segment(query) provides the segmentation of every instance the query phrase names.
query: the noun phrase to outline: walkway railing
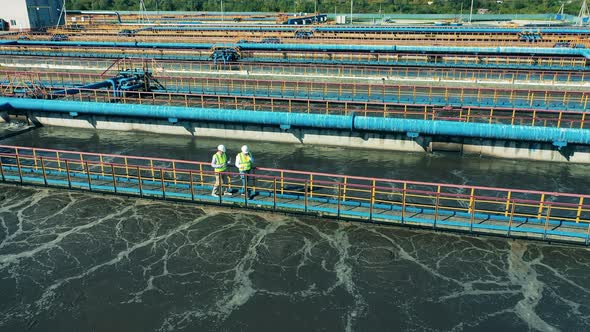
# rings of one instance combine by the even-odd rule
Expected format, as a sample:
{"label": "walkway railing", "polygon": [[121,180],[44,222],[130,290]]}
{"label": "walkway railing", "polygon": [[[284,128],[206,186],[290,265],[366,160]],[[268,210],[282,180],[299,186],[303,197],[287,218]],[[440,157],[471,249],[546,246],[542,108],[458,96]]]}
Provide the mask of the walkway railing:
{"label": "walkway railing", "polygon": [[[562,110],[585,111],[589,108],[590,93],[586,91],[567,91],[552,89],[525,89],[450,87],[386,84],[326,82],[275,80],[220,78],[204,78],[169,76],[159,75],[158,80],[166,87],[166,91],[157,91],[161,93],[174,93],[223,95],[243,97],[267,97],[360,102],[381,102],[385,103],[447,105],[482,107],[554,109]],[[62,72],[48,72],[37,71],[26,74],[46,85],[61,87],[75,85],[84,85],[104,81],[104,77],[97,74]],[[0,82],[12,82],[11,77],[22,77],[23,73],[10,71],[0,71]]]}
{"label": "walkway railing", "polygon": [[[121,59],[113,69],[113,73],[123,70],[149,68],[159,76],[166,73],[177,76],[185,74],[194,75],[200,72],[215,73],[229,73],[268,74],[285,76],[290,75],[344,77],[370,77],[395,79],[461,81],[500,81],[526,83],[542,83],[549,86],[560,84],[586,83],[590,81],[590,75],[584,71],[560,71],[526,70],[443,68],[396,67],[390,66],[361,66],[306,64],[283,64],[279,66],[273,64],[241,62],[230,66],[215,64],[209,61],[203,62],[175,61],[155,61],[143,59]],[[102,72],[114,64],[113,60],[65,58],[48,58],[8,57],[0,61],[8,67],[13,66],[29,65],[31,67],[50,68],[61,67],[90,70],[94,70]]]}
{"label": "walkway railing", "polygon": [[[323,31],[317,28],[311,39],[296,39],[294,26],[266,27],[233,27],[229,26],[209,27],[202,27],[198,30],[188,30],[176,29],[153,31],[148,30],[138,31],[131,39],[119,36],[121,26],[108,26],[101,29],[89,28],[79,32],[65,29],[54,29],[53,33],[69,34],[71,40],[121,41],[125,40],[158,41],[169,42],[171,37],[175,40],[206,41],[217,40],[227,40],[231,42],[240,39],[259,40],[266,37],[281,38],[282,41],[290,43],[329,43],[333,44],[346,43],[353,43],[369,45],[383,44],[412,45],[459,45],[472,46],[476,45],[489,46],[553,47],[556,42],[567,40],[575,44],[590,45],[584,35],[543,34],[543,38],[530,42],[520,39],[516,32],[498,32],[494,33],[486,32],[463,32],[455,30],[446,31],[442,29],[435,31],[429,31],[428,27],[417,28],[413,31],[359,31]],[[129,29],[136,29],[145,27],[141,25],[126,27]]]}
{"label": "walkway railing", "polygon": [[[180,34],[176,32],[160,32],[156,34],[148,34],[141,32],[134,36],[126,38],[118,35],[119,30],[107,33],[100,33],[73,35],[68,31],[70,41],[106,41],[115,42],[128,41],[151,42],[169,42],[172,37],[175,41],[204,43],[213,41],[218,42],[233,43],[240,39],[248,39],[254,42],[264,38],[280,38],[282,42],[292,44],[320,44],[324,43],[337,44],[390,45],[413,45],[462,46],[509,47],[513,46],[528,47],[552,47],[558,42],[563,41],[564,37],[556,36],[552,38],[548,37],[533,43],[521,40],[516,36],[500,36],[494,38],[483,36],[438,36],[425,38],[425,35],[410,35],[376,34],[372,36],[353,35],[325,36],[316,33],[312,38],[306,39],[294,37],[294,31],[279,33],[266,33],[255,36],[250,32],[229,34],[223,30],[215,33],[195,34]],[[590,43],[587,39],[578,37],[565,37],[574,44],[589,47]],[[48,37],[44,36],[36,39],[43,40]]]}
{"label": "walkway railing", "polygon": [[[534,57],[530,56],[482,55],[474,56],[470,55],[436,54],[429,55],[417,54],[399,55],[395,54],[362,52],[352,53],[337,53],[293,51],[286,50],[286,44],[282,51],[243,51],[241,60],[246,61],[285,63],[304,63],[366,65],[424,66],[434,68],[464,66],[479,68],[528,69],[545,70],[587,70],[588,59],[581,57],[545,56]],[[133,47],[127,48],[74,46],[66,47],[23,45],[3,45],[0,49],[0,54],[7,56],[76,57],[111,58],[136,57],[147,57],[162,60],[178,60],[206,61],[210,60],[210,49],[165,49],[137,48]]]}
{"label": "walkway railing", "polygon": [[[357,116],[390,117],[410,119],[457,121],[471,123],[482,123],[582,129],[587,128],[590,120],[585,110],[566,110],[562,107],[554,104],[548,109],[524,105],[517,107],[510,105],[493,104],[492,100],[508,94],[515,96],[526,94],[526,98],[532,98],[537,94],[541,99],[548,95],[542,91],[520,90],[512,90],[456,89],[465,96],[472,95],[472,99],[488,100],[492,105],[473,106],[443,101],[434,101],[432,96],[416,96],[416,102],[356,101],[330,95],[326,97],[322,93],[309,90],[300,98],[282,96],[280,82],[269,81],[271,86],[277,85],[277,93],[273,94],[257,91],[255,87],[248,93],[240,93],[241,86],[233,95],[228,87],[218,88],[212,82],[207,93],[187,92],[120,92],[116,94],[111,90],[101,89],[76,89],[76,94],[71,95],[65,94],[59,96],[64,99],[85,102],[116,102],[126,104],[141,104],[229,109],[259,111],[340,115],[348,115],[354,112]],[[45,73],[31,73],[0,76],[0,95],[9,97],[16,96],[28,96],[28,93],[48,93],[53,90],[60,90],[84,83],[104,81],[96,75],[88,76],[84,74],[65,74],[49,80],[44,77]],[[562,92],[563,99],[582,107],[588,107],[589,94],[585,92]],[[403,87],[404,93],[420,90],[420,94],[435,92],[439,88],[409,87]],[[402,91],[401,86],[393,86],[395,91]],[[550,100],[557,104],[556,96],[551,96]],[[371,90],[370,85],[357,88]],[[194,86],[186,90],[201,90]],[[535,97],[535,103],[544,102]],[[208,86],[207,79],[200,83]],[[305,90],[303,83],[299,90]],[[227,84],[231,85],[233,81],[228,80]],[[236,86],[244,82],[237,81]],[[266,83],[262,81],[260,86]]]}
{"label": "walkway railing", "polygon": [[182,160],[45,149],[0,145],[0,175],[3,182],[32,184],[163,199],[172,199],[267,210],[308,213],[333,218],[377,223],[419,226],[458,231],[590,244],[590,195],[538,191],[373,178],[258,167],[254,174],[247,175],[246,189],[253,192],[252,197],[240,196],[241,183],[237,172],[223,173],[234,178],[226,188],[232,195],[215,197],[211,196],[212,185],[216,176],[207,163]]}

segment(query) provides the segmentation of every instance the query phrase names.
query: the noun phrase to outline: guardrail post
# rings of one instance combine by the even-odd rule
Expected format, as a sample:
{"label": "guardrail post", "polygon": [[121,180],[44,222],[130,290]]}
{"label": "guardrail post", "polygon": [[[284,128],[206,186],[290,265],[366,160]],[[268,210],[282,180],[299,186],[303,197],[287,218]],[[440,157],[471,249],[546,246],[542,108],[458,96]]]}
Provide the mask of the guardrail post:
{"label": "guardrail post", "polygon": [[547,236],[547,233],[549,225],[549,221],[551,209],[552,205],[551,204],[547,206],[547,211],[545,223],[544,230],[543,240],[546,240]]}
{"label": "guardrail post", "polygon": [[176,169],[175,165],[175,161],[172,161],[172,165],[173,173],[174,184],[177,184]]}
{"label": "guardrail post", "polygon": [[544,192],[541,196],[538,210],[537,219],[540,219],[542,214],[542,211],[544,207],[545,195],[545,193]]}
{"label": "guardrail post", "polygon": [[576,216],[576,223],[579,223],[582,211],[582,207],[584,202],[584,197],[580,197],[577,211]]}
{"label": "guardrail post", "polygon": [[441,185],[437,186],[436,200],[435,203],[435,211],[433,223],[433,228],[436,228],[437,218],[438,220],[438,214],[440,201]]}
{"label": "guardrail post", "polygon": [[505,211],[504,213],[505,217],[508,217],[508,213],[510,205],[511,197],[511,191],[508,191],[507,198],[506,197]]}
{"label": "guardrail post", "polygon": [[309,197],[313,197],[313,174],[310,174],[309,185]]}
{"label": "guardrail post", "polygon": [[[68,160],[65,161],[66,169],[68,184],[68,188],[70,189],[72,188],[71,184],[71,180],[69,164]],[[19,168],[20,170],[20,167]]]}
{"label": "guardrail post", "polygon": [[370,201],[370,207],[369,216],[369,220],[372,224],[373,220],[373,212],[375,200],[375,180],[373,180],[372,183]]}
{"label": "guardrail post", "polygon": [[475,199],[474,195],[475,191],[475,188],[472,188],[470,193],[469,208],[469,212],[470,212],[474,209],[475,203]]}
{"label": "guardrail post", "polygon": [[115,168],[113,163],[110,164],[111,168],[112,180],[113,184],[113,188],[115,195],[117,192],[117,184],[115,172]]}
{"label": "guardrail post", "polygon": [[128,162],[128,158],[126,157],[124,157],[125,166],[125,170],[126,178],[129,179],[129,173]]}
{"label": "guardrail post", "polygon": [[285,194],[284,193],[284,173],[282,170],[280,173],[280,179],[281,195]]}
{"label": "guardrail post", "polygon": [[100,154],[99,158],[101,169],[101,175],[104,177],[105,176],[104,167],[103,155],[101,154]]}
{"label": "guardrail post", "polygon": [[276,200],[277,194],[277,182],[276,175],[273,179],[273,211],[276,211],[277,203],[277,198]]}
{"label": "guardrail post", "polygon": [[88,183],[89,189],[91,192],[92,190],[91,178],[90,171],[87,160],[86,162],[85,160],[84,164],[86,171]]}
{"label": "guardrail post", "polygon": [[509,223],[508,227],[507,236],[510,236],[513,219],[515,210],[516,203],[513,201],[511,201],[512,206],[511,208],[511,212],[509,218]]}
{"label": "guardrail post", "polygon": [[406,208],[407,192],[407,182],[404,182],[403,186],[402,197],[402,204],[401,219],[401,223],[404,224],[405,222],[405,212]]}
{"label": "guardrail post", "polygon": [[166,199],[165,188],[164,176],[164,172],[163,168],[160,168],[160,177],[161,183],[162,195],[163,199]]}
{"label": "guardrail post", "polygon": [[473,227],[475,216],[475,201],[470,201],[468,210],[470,214],[470,232],[473,232]]}
{"label": "guardrail post", "polygon": [[2,180],[2,181],[6,181],[6,178],[5,177],[2,161],[0,156],[0,173]]}
{"label": "guardrail post", "polygon": [[61,171],[61,162],[59,158],[59,152],[58,150],[55,154],[57,161],[57,168],[60,173]]}
{"label": "guardrail post", "polygon": [[38,170],[38,164],[37,160],[36,149],[33,148],[32,150],[34,162],[34,166],[35,170]]}
{"label": "guardrail post", "polygon": [[308,208],[308,198],[307,194],[308,190],[308,182],[306,179],[304,187],[304,210],[307,214]]}
{"label": "guardrail post", "polygon": [[21,184],[23,183],[23,179],[21,166],[20,159],[20,155],[18,151],[18,148],[16,148],[15,151],[16,158],[18,171],[19,175],[20,182]]}
{"label": "guardrail post", "polygon": [[143,193],[142,182],[141,171],[139,166],[136,167],[137,173],[138,183],[138,187],[140,195],[140,197],[144,198],[143,197]]}
{"label": "guardrail post", "polygon": [[341,213],[341,194],[342,184],[340,183],[338,183],[337,191],[337,218],[340,219]]}
{"label": "guardrail post", "polygon": [[[43,161],[43,157],[41,157],[41,171],[43,174],[43,182],[47,187],[47,173],[45,171],[45,162]],[[0,167],[2,167],[1,165]]]}
{"label": "guardrail post", "polygon": [[189,183],[191,194],[191,200],[194,201],[195,199],[194,183],[193,178],[193,174],[192,170],[189,170]]}

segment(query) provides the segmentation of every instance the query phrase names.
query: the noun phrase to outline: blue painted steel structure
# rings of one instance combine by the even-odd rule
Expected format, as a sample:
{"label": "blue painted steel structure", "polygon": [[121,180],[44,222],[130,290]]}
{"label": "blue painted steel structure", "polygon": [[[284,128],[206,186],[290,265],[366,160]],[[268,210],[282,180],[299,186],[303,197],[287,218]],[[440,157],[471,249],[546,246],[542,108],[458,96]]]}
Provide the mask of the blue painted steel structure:
{"label": "blue painted steel structure", "polygon": [[286,129],[294,127],[369,131],[387,133],[406,133],[410,136],[423,135],[437,135],[457,137],[467,137],[545,142],[551,142],[558,146],[563,146],[569,144],[590,144],[590,130],[580,129],[507,125],[482,123],[467,123],[447,121],[435,121],[391,118],[379,118],[355,116],[330,115],[232,110],[127,104],[91,103],[87,102],[0,98],[1,110],[7,111],[14,110],[25,112],[31,111],[53,113],[68,113],[72,115],[95,115],[161,119],[167,119],[172,122],[182,120],[240,124],[250,124],[276,126]]}

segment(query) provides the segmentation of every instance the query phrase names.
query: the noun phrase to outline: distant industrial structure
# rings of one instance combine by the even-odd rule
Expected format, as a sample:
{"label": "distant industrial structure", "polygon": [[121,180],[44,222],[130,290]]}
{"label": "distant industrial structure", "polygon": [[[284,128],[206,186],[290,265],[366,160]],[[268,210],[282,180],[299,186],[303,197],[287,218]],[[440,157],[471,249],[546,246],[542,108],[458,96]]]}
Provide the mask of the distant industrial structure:
{"label": "distant industrial structure", "polygon": [[4,1],[0,15],[0,29],[4,30],[19,31],[37,30],[60,24],[65,22],[65,15],[64,11],[63,0],[12,0],[8,1]]}

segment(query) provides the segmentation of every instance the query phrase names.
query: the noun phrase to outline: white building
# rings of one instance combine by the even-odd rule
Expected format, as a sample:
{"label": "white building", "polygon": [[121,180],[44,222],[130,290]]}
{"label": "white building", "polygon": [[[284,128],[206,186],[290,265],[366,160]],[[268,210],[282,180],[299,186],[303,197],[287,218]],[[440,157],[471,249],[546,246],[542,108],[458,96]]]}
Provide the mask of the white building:
{"label": "white building", "polygon": [[21,31],[34,30],[57,25],[58,22],[64,22],[64,16],[62,13],[63,0],[0,0],[0,18],[8,23],[10,31]]}

